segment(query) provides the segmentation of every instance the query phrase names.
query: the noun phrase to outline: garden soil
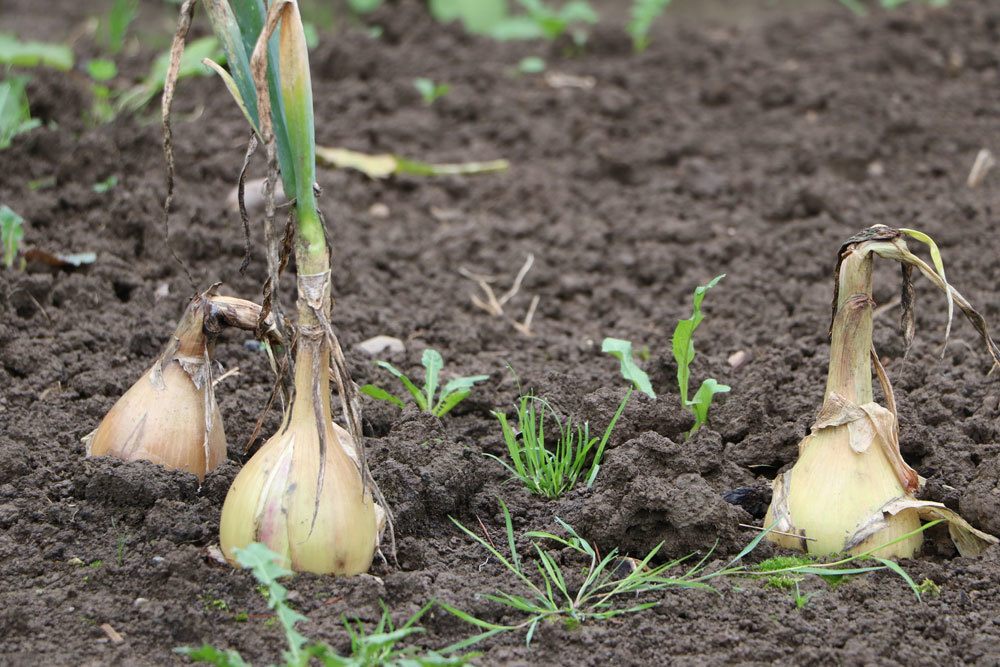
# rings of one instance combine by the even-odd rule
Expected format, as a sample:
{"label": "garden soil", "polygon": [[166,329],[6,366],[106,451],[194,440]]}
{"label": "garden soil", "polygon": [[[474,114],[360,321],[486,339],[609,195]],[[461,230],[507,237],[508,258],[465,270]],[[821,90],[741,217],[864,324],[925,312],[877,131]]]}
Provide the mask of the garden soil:
{"label": "garden soil", "polygon": [[[975,190],[965,180],[980,148],[998,150],[1000,5],[972,0],[856,17],[836,3],[766,3],[733,16],[718,2],[702,13],[688,3],[657,25],[648,51],[633,54],[619,3],[599,4],[606,17],[576,54],[571,42],[501,44],[434,23],[417,1],[391,2],[365,21],[382,29],[377,40],[357,21],[326,28],[312,54],[319,143],[440,162],[506,158],[506,173],[476,177],[368,179],[357,172],[323,170],[318,177],[334,252],[335,321],[357,382],[393,383],[357,345],[375,335],[396,336],[407,346],[387,359],[412,374],[429,346],[444,353],[447,375],[488,373],[491,378],[444,420],[366,402],[366,444],[374,475],[395,513],[399,562],[346,580],[302,574],[288,583],[306,635],[348,650],[342,616],[374,622],[384,600],[398,621],[437,599],[493,622],[518,623],[522,617],[483,597],[498,589],[520,592],[518,582],[449,519],[505,546],[498,497],[510,505],[515,531],[558,530],[558,516],[601,548],[640,557],[662,541],[659,559],[695,554],[717,569],[753,538],[769,499],[769,480],[792,464],[821,403],[825,380],[833,269],[840,242],[872,223],[916,227],[939,240],[951,280],[996,325],[1000,325],[1000,180],[993,173]],[[166,186],[156,109],[96,127],[84,116],[92,101],[88,78],[77,73],[32,72],[32,113],[46,123],[0,153],[0,200],[26,218],[26,245],[57,253],[97,252],[96,263],[72,271],[40,267],[0,272],[0,658],[4,665],[165,665],[185,662],[172,649],[207,642],[238,650],[255,665],[277,660],[284,641],[250,575],[212,560],[221,506],[273,382],[265,358],[243,335],[227,334],[216,348],[220,364],[239,370],[216,389],[229,442],[228,461],[204,481],[147,463],[85,458],[81,440],[156,357],[193,291],[221,280],[223,293],[258,299],[265,273],[259,213],[253,219],[254,256],[245,276],[238,272],[244,242],[238,216],[227,207],[248,139],[244,121],[216,78],[184,79],[178,89],[174,131],[179,174],[169,242],[193,273],[193,285],[164,244],[161,205]],[[814,577],[799,584],[809,600],[800,610],[789,591],[752,577],[717,581],[715,591],[679,589],[622,602],[659,601],[648,611],[575,627],[543,622],[528,648],[522,631],[490,638],[479,646],[481,665],[1000,664],[1000,548],[975,559],[958,557],[945,538],[933,534],[922,558],[901,564],[927,591],[920,602],[902,578],[885,571],[831,585]],[[917,337],[906,359],[898,329],[899,270],[883,266],[876,272],[876,344],[895,386],[904,456],[928,481],[923,496],[948,504],[982,529],[1000,534],[1000,382],[971,327],[962,320],[941,357],[946,304],[924,280],[917,283]],[[511,409],[520,388],[544,396],[560,411],[603,430],[626,390],[616,362],[599,351],[604,336],[628,338],[645,351],[658,398],[632,397],[594,485],[552,502],[530,495],[489,457],[505,451],[493,410]],[[669,338],[676,320],[689,315],[692,289],[722,272],[727,277],[709,293],[696,342],[695,382],[710,376],[733,387],[713,408],[710,425],[685,441],[690,419],[679,405]],[[80,62],[99,54],[85,26],[103,2],[6,2],[0,28],[43,40],[74,39]],[[119,65],[122,77],[140,79],[171,34],[170,10],[149,5]],[[504,291],[529,255],[535,261],[501,319],[472,305],[477,286],[462,271],[490,275]],[[418,644],[436,649],[476,631],[438,608],[425,614]],[[412,86],[417,75],[448,83],[451,91],[428,107]],[[519,59],[537,54],[548,62],[544,74],[519,74]],[[529,337],[512,326],[538,297]],[[745,559],[751,564],[777,553],[763,544]],[[119,180],[106,194],[92,188],[112,175]],[[582,563],[557,551],[568,572]],[[263,434],[274,432],[279,415],[271,413]]]}

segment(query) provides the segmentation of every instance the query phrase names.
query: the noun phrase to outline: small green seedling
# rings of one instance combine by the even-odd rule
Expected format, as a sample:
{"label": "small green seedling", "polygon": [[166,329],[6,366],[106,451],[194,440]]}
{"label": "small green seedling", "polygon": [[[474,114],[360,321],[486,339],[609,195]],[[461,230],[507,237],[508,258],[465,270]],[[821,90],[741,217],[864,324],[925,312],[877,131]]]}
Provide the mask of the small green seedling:
{"label": "small green seedling", "polygon": [[[144,80],[136,86],[126,91],[117,99],[117,111],[135,112],[142,109],[159,93],[163,90],[171,54],[167,51],[159,55]],[[207,36],[188,42],[181,57],[177,80],[197,76],[206,76],[212,72],[203,62],[205,58],[220,64],[226,63],[225,54],[221,47],[217,38],[213,36]]]}
{"label": "small green seedling", "polygon": [[633,0],[629,22],[627,26],[627,31],[632,39],[634,52],[639,53],[645,50],[649,44],[649,33],[653,23],[666,9],[672,0]]}
{"label": "small green seedling", "polygon": [[794,581],[794,590],[795,588],[793,599],[797,609],[803,609],[811,598],[813,597],[814,593],[807,593],[803,594],[800,589],[798,581]]}
{"label": "small green seedling", "polygon": [[375,11],[383,4],[383,0],[348,0],[348,5],[353,13],[361,15],[370,13]]}
{"label": "small green seedling", "polygon": [[[553,500],[573,489],[581,478],[585,478],[588,489],[592,486],[599,470],[605,448],[626,404],[622,402],[601,437],[590,437],[589,422],[574,423],[570,416],[562,420],[546,400],[529,394],[519,397],[517,431],[511,426],[505,413],[496,410],[492,413],[500,423],[505,443],[512,463],[508,463],[493,455],[487,454],[523,482],[530,492]],[[554,445],[547,444],[545,432],[547,409],[558,430]]]}
{"label": "small green seedling", "polygon": [[[426,370],[424,388],[419,388],[402,372],[386,361],[377,361],[376,365],[388,371],[400,381],[411,395],[421,411],[429,413],[439,418],[444,416],[469,395],[474,385],[488,379],[489,375],[480,375],[454,378],[446,383],[438,392],[440,376],[444,361],[439,351],[429,348],[423,352],[422,363]],[[402,399],[372,384],[367,384],[360,388],[361,392],[376,399],[389,402],[401,408],[405,405]]]}
{"label": "small green seedling", "polygon": [[109,192],[116,187],[118,183],[118,179],[116,175],[112,175],[107,178],[94,184],[91,189],[96,193],[101,194]]}
{"label": "small green seedling", "polygon": [[450,84],[440,83],[436,83],[428,78],[420,77],[413,80],[414,86],[420,94],[425,104],[429,106],[449,92],[451,88]]}
{"label": "small green seedling", "polygon": [[[396,647],[402,639],[424,631],[414,624],[434,605],[429,602],[398,629],[393,628],[390,613],[383,603],[382,617],[372,633],[366,633],[360,622],[350,623],[345,619],[344,623],[351,637],[352,652],[350,656],[341,656],[325,642],[312,642],[298,631],[297,624],[308,619],[288,605],[288,591],[278,580],[294,574],[279,564],[281,557],[260,543],[252,543],[245,548],[236,550],[236,558],[240,565],[251,570],[284,632],[288,646],[282,656],[286,667],[304,667],[311,664],[313,658],[326,667],[362,667],[420,665],[455,667],[467,664],[474,655],[445,656],[449,649],[439,652],[422,652],[416,646]],[[250,667],[237,651],[220,649],[207,643],[199,647],[180,647],[174,650],[195,662],[212,664],[218,667]],[[229,608],[223,600],[212,600],[206,603],[222,611]]]}
{"label": "small green seedling", "polygon": [[6,205],[0,205],[0,245],[4,266],[9,269],[14,267],[15,261],[19,255],[24,234],[23,224],[25,220]]}
{"label": "small green seedling", "polygon": [[10,146],[14,137],[32,130],[40,126],[42,121],[31,117],[29,103],[25,89],[28,79],[24,77],[12,77],[0,82],[0,149],[4,149]]}
{"label": "small green seedling", "polygon": [[29,41],[21,41],[16,37],[10,34],[0,33],[0,65],[7,65],[17,67],[34,67],[43,66],[67,72],[73,68],[74,60],[73,53],[70,48],[62,44],[57,44]]}
{"label": "small green seedling", "polygon": [[693,312],[690,318],[679,321],[672,336],[673,355],[677,365],[677,377],[682,407],[691,411],[695,418],[695,422],[687,437],[692,435],[707,422],[708,413],[715,394],[729,392],[731,387],[718,383],[713,377],[703,381],[693,398],[689,400],[690,367],[695,357],[693,337],[695,331],[704,318],[701,309],[701,305],[707,291],[724,278],[725,273],[716,277],[707,284],[696,288],[693,297]]}
{"label": "small green seedling", "polygon": [[[540,38],[555,40],[580,24],[596,24],[598,16],[589,3],[584,0],[572,0],[563,4],[557,9],[548,6],[541,0],[517,0],[527,14],[509,16],[495,24],[489,32],[491,36],[499,40],[526,39],[536,39]],[[573,31],[574,42],[581,45],[586,39],[586,33],[579,29]]]}
{"label": "small green seedling", "polygon": [[537,74],[546,70],[546,63],[544,59],[536,56],[529,56],[520,60],[518,66],[518,71],[524,74]]}
{"label": "small green seedling", "polygon": [[102,47],[106,52],[112,55],[118,54],[123,48],[128,29],[136,17],[138,12],[139,4],[138,0],[113,0],[109,13],[101,21],[98,37]]}

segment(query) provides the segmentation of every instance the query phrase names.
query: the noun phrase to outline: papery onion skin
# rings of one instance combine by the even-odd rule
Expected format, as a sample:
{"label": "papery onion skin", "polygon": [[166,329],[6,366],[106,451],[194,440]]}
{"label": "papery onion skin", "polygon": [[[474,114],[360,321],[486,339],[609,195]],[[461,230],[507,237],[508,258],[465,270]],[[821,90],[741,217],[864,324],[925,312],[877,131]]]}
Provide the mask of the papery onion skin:
{"label": "papery onion skin", "polygon": [[[199,295],[191,302],[175,332],[173,344],[154,365],[116,402],[97,428],[87,439],[87,456],[111,456],[126,460],[147,460],[171,469],[183,470],[195,474],[201,482],[207,473],[219,466],[226,457],[226,441],[221,414],[213,396],[206,352],[208,344],[203,330],[205,301],[204,295]],[[206,406],[210,409],[210,420],[206,424]]]}
{"label": "papery onion skin", "polygon": [[[329,348],[311,341],[302,341],[297,357],[294,404],[278,433],[271,437],[240,471],[227,494],[220,522],[220,543],[223,553],[230,562],[235,563],[235,550],[258,540],[285,558],[284,565],[295,571],[323,574],[352,575],[368,571],[377,545],[378,524],[375,505],[369,490],[363,488],[360,468],[348,454],[330,415],[328,364],[312,364],[315,355],[324,360],[329,358]],[[322,403],[319,411],[325,424],[325,469],[321,472],[321,442],[313,396],[313,368],[319,368]]]}

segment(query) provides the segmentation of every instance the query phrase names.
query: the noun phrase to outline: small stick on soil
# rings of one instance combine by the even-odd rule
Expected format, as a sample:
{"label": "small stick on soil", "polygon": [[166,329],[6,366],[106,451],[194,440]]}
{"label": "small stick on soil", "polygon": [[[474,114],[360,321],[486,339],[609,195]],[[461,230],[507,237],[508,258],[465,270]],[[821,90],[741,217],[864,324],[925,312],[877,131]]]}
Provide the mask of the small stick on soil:
{"label": "small stick on soil", "polygon": [[117,644],[123,643],[124,641],[123,637],[116,631],[110,623],[105,623],[100,626],[101,630],[105,633],[112,643]]}
{"label": "small stick on soil", "polygon": [[213,386],[216,386],[224,380],[230,377],[235,376],[240,374],[240,370],[239,367],[233,367],[218,377],[213,379]]}
{"label": "small stick on soil", "polygon": [[489,532],[485,525],[482,521],[478,514],[476,517],[479,524],[480,525],[487,540],[494,549],[498,549],[497,548],[491,537]]}
{"label": "small stick on soil", "polygon": [[983,147],[977,155],[973,166],[967,178],[967,186],[971,189],[977,188],[982,182],[990,171],[996,164],[996,160],[991,151]]}
{"label": "small stick on soil", "polygon": [[500,317],[506,320],[518,331],[529,338],[532,334],[530,327],[540,299],[537,294],[533,297],[526,314],[523,320],[519,322],[508,315],[503,307],[520,292],[523,281],[533,264],[534,260],[533,254],[529,253],[526,258],[525,262],[519,270],[510,288],[498,298],[490,283],[496,282],[497,278],[488,275],[475,273],[464,267],[460,267],[458,271],[463,276],[477,283],[483,293],[485,299],[475,294],[470,295],[470,299],[473,305],[494,317]]}

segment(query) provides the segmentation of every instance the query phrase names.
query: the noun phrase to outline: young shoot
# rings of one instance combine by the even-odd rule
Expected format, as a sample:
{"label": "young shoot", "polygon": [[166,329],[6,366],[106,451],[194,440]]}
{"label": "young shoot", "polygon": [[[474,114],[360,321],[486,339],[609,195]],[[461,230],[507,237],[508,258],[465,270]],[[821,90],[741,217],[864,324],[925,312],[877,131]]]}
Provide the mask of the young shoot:
{"label": "young shoot", "polygon": [[632,39],[634,52],[639,53],[645,50],[649,44],[649,35],[652,25],[671,3],[671,0],[633,0],[629,22],[627,26],[627,31]]}
{"label": "young shoot", "polygon": [[726,276],[722,274],[711,280],[708,284],[697,287],[693,295],[693,309],[691,318],[679,320],[672,337],[672,349],[677,368],[677,378],[682,407],[690,411],[696,420],[687,435],[688,439],[707,422],[709,410],[716,394],[730,391],[731,387],[719,383],[713,378],[705,379],[693,397],[689,399],[690,368],[695,358],[695,352],[693,340],[694,333],[704,318],[701,307],[706,293]]}
{"label": "young shoot", "polygon": [[[382,616],[371,631],[367,631],[363,623],[344,619],[344,625],[351,639],[351,654],[342,657],[328,643],[307,639],[297,628],[297,624],[308,619],[288,604],[288,591],[279,581],[293,573],[281,566],[281,556],[260,543],[253,543],[235,553],[240,566],[250,569],[271,609],[283,629],[288,647],[282,654],[285,667],[300,667],[311,664],[313,659],[328,667],[372,667],[384,665],[432,665],[446,667],[456,667],[468,664],[474,654],[447,657],[442,653],[422,650],[415,646],[400,646],[400,642],[425,631],[416,624],[434,605],[429,602],[397,628],[393,623],[389,609],[382,603]],[[174,650],[197,663],[207,663],[222,667],[250,667],[237,651],[205,644],[199,647],[181,647]],[[213,606],[227,606],[223,600],[212,600]]]}
{"label": "young shoot", "polygon": [[[401,371],[386,361],[377,361],[376,365],[388,371],[401,382],[421,411],[441,418],[469,396],[474,385],[488,379],[489,375],[478,375],[453,378],[441,387],[440,374],[444,364],[441,354],[436,350],[429,348],[423,352],[422,363],[425,369],[425,379],[423,387],[419,388]],[[401,408],[405,405],[404,400],[373,384],[367,384],[360,388],[361,392],[376,399],[389,402]]]}
{"label": "young shoot", "polygon": [[[989,335],[984,319],[955,288],[947,282],[938,248],[930,237],[918,231],[877,225],[848,239],[839,250],[835,281],[829,371],[823,405],[809,435],[800,442],[798,458],[793,467],[774,480],[772,500],[764,523],[775,528],[769,539],[787,547],[816,554],[872,552],[872,545],[889,543],[893,546],[878,552],[881,558],[913,558],[922,544],[921,522],[940,519],[949,522],[949,532],[961,555],[974,556],[999,540],[972,527],[950,508],[936,502],[915,499],[924,480],[901,458],[898,418],[892,385],[873,346],[873,268],[876,257],[897,261],[903,266],[902,325],[906,349],[913,338],[913,290],[910,279],[915,268],[946,294],[949,315],[945,341],[950,331],[952,306],[958,305],[982,338],[994,364],[1000,363],[1000,350]],[[906,236],[925,243],[929,248],[934,268],[908,250]],[[879,379],[886,406],[874,402],[872,368]]]}
{"label": "young shoot", "polygon": [[24,219],[6,205],[0,205],[0,252],[4,266],[8,269],[13,268],[21,250],[21,245],[24,234]]}
{"label": "young shoot", "polygon": [[14,137],[28,132],[40,126],[42,121],[31,117],[29,103],[25,89],[28,79],[24,77],[10,77],[0,83],[0,150],[8,148],[11,144]]}
{"label": "young shoot", "polygon": [[430,106],[437,100],[445,95],[451,90],[451,85],[444,83],[436,83],[430,78],[420,77],[413,80],[414,86],[420,94],[425,105]]}

